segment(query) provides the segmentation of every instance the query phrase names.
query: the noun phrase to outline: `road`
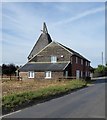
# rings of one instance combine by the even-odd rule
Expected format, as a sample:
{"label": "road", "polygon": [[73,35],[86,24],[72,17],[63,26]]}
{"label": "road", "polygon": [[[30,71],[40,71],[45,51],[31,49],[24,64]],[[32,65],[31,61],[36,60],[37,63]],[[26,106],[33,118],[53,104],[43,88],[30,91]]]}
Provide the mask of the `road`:
{"label": "road", "polygon": [[4,116],[4,118],[105,118],[105,80],[99,79],[95,84],[89,87],[87,87],[83,89],[76,91],[67,95],[54,99],[51,100],[46,102],[35,105],[10,114]]}

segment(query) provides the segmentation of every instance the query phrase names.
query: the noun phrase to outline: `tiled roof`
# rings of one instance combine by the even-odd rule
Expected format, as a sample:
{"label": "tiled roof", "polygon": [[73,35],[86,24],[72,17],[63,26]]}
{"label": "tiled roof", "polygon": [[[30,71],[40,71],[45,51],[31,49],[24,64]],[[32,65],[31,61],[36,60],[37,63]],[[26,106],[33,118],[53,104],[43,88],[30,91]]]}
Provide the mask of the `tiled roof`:
{"label": "tiled roof", "polygon": [[40,37],[39,38],[31,51],[28,57],[28,59],[30,59],[41,50],[50,43],[52,42],[52,40],[49,34],[48,35],[48,31],[45,23],[44,23],[42,32],[44,33],[41,33]]}
{"label": "tiled roof", "polygon": [[24,65],[24,66],[19,69],[19,71],[25,72],[30,71],[36,71],[34,72],[38,71],[36,72],[42,71],[40,72],[45,71],[62,71],[68,66],[69,62],[65,62],[67,63],[28,63]]}
{"label": "tiled roof", "polygon": [[57,43],[62,46],[69,51],[73,53],[73,55],[75,55],[81,58],[85,59],[89,61],[89,60],[84,57],[77,52],[65,46],[60,43]]}

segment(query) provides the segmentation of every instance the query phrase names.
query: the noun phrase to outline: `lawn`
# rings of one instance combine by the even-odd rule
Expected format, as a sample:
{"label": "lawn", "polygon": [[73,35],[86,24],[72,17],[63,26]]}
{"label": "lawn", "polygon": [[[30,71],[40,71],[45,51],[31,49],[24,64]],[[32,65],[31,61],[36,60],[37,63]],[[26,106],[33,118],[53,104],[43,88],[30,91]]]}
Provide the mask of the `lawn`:
{"label": "lawn", "polygon": [[42,88],[45,88],[58,85],[62,86],[67,84],[69,81],[62,80],[60,81],[54,80],[56,81],[50,80],[45,80],[35,81],[31,80],[21,81],[14,80],[10,81],[11,80],[6,81],[8,80],[3,80],[2,85],[2,95],[5,96],[16,93],[20,93],[30,91],[36,91]]}
{"label": "lawn", "polygon": [[29,104],[29,103],[36,102],[46,99],[50,97],[55,97],[53,96],[59,95],[63,93],[64,93],[86,86],[86,82],[82,80],[60,80],[62,81],[54,80],[46,80],[36,81],[30,80],[32,81],[6,81],[2,82],[2,95],[3,93],[2,103],[3,111],[14,111],[15,109],[16,108],[24,105],[25,106]]}

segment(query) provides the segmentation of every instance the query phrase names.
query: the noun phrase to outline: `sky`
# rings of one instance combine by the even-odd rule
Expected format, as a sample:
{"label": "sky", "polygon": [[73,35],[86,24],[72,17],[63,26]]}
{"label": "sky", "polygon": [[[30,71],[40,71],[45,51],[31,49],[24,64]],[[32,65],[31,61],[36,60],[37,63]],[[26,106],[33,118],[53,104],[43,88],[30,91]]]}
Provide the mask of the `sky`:
{"label": "sky", "polygon": [[2,59],[1,64],[4,63],[6,64],[13,63],[17,65],[22,65],[26,63],[27,62],[27,58],[31,50],[38,39],[41,33],[42,25],[43,27],[43,22],[46,22],[49,34],[51,35],[52,40],[56,41],[74,50],[82,55],[91,61],[91,66],[93,67],[97,67],[97,65],[102,64],[102,51],[103,53],[103,64],[105,61],[105,3],[103,2],[15,2],[5,2],[3,3],[2,4],[2,21],[2,28],[0,28],[0,31],[2,31],[2,40],[0,40],[0,44],[2,44],[2,52],[0,52],[1,56],[2,54]]}

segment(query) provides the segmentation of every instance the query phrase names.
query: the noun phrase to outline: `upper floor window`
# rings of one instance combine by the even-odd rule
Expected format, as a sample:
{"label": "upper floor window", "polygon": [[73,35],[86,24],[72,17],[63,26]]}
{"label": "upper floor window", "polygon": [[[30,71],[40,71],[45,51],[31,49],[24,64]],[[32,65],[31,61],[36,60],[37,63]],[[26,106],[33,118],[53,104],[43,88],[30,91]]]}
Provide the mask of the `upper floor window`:
{"label": "upper floor window", "polygon": [[78,57],[76,57],[76,63],[78,63]]}
{"label": "upper floor window", "polygon": [[86,67],[87,65],[87,60],[86,62]]}
{"label": "upper floor window", "polygon": [[90,66],[90,62],[88,62],[88,66]]}
{"label": "upper floor window", "polygon": [[81,63],[83,66],[83,59],[81,59]]}
{"label": "upper floor window", "polygon": [[57,57],[55,56],[51,56],[51,63],[56,63],[57,61]]}

